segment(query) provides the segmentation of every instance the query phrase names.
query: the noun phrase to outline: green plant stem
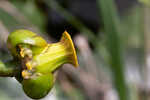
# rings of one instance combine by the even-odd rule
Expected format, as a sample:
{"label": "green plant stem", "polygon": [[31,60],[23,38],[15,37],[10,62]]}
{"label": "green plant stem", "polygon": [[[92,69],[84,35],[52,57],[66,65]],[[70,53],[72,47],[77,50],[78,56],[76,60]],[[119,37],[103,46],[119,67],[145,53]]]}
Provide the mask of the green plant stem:
{"label": "green plant stem", "polygon": [[97,0],[97,2],[98,2],[101,13],[104,23],[104,29],[106,33],[107,39],[107,45],[109,53],[109,62],[110,60],[111,69],[113,73],[115,86],[118,92],[118,93],[120,100],[129,100],[127,93],[127,87],[125,82],[124,73],[122,57],[121,53],[122,55],[121,46],[120,48],[121,44],[119,38],[119,33],[117,28],[117,24],[119,24],[118,21],[119,18],[118,18],[116,10],[114,4],[113,0]]}
{"label": "green plant stem", "polygon": [[8,61],[5,63],[1,61],[0,62],[0,76],[5,77],[13,77],[18,71],[19,70],[16,63],[13,61]]}

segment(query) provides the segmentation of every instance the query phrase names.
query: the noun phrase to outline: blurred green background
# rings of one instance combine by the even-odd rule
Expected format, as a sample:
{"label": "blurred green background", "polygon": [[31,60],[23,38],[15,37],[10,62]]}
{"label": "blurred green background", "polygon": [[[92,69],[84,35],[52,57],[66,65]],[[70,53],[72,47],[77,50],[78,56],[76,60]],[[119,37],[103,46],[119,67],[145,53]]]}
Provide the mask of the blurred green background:
{"label": "blurred green background", "polygon": [[[57,79],[55,86],[49,94],[41,100],[150,100],[150,30],[150,1],[148,0],[0,0],[0,60],[6,61],[11,58],[11,57],[6,46],[6,41],[9,33],[17,29],[27,29],[37,33],[47,39],[47,41],[52,42],[58,41],[63,31],[67,30],[71,35],[74,41],[77,51],[79,63],[80,66],[76,69],[69,65],[64,65],[62,69],[58,72]],[[0,100],[31,100],[23,92],[20,84],[13,78],[6,78],[0,77]]]}

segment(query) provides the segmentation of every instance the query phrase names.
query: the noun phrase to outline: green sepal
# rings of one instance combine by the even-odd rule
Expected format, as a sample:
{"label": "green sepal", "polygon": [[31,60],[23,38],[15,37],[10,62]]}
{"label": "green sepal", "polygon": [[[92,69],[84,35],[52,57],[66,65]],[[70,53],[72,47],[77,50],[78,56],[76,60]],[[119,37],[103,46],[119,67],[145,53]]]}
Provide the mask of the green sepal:
{"label": "green sepal", "polygon": [[52,74],[50,73],[46,74],[41,74],[40,76],[36,76],[29,79],[24,79],[22,82],[23,89],[27,96],[28,96],[33,99],[39,99],[45,97],[49,92],[53,86],[54,82],[54,78]]}
{"label": "green sepal", "polygon": [[17,46],[20,44],[24,45],[23,44],[29,45],[35,48],[36,47],[41,48],[39,47],[43,47],[47,45],[47,43],[43,38],[32,32],[28,30],[23,30],[24,29],[20,30],[17,30],[11,33],[8,37],[7,43],[8,47],[13,55],[16,56],[17,56]]}

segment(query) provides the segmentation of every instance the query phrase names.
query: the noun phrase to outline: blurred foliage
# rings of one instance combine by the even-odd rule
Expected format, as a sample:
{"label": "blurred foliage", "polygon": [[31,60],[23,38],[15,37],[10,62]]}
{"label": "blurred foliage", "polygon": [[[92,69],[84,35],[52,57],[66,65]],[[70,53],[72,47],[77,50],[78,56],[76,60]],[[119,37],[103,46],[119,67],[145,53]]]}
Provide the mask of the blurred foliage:
{"label": "blurred foliage", "polygon": [[150,6],[150,1],[148,0],[139,0],[140,2],[146,5]]}
{"label": "blurred foliage", "polygon": [[18,20],[12,16],[7,12],[2,9],[0,9],[0,18],[4,25],[8,27],[7,28],[10,30],[12,30],[16,27],[14,26],[20,26],[21,25],[20,22],[16,21]]}
{"label": "blurred foliage", "polygon": [[39,28],[37,29],[44,31],[44,27],[46,22],[45,23],[45,18],[46,18],[42,12],[41,12],[39,8],[38,9],[35,3],[35,0],[25,0],[27,1],[19,0],[12,0],[12,4],[14,4],[17,8],[18,10],[19,8],[19,12],[23,12],[21,13],[28,18],[28,20],[32,22],[32,24],[33,24],[37,27]]}
{"label": "blurred foliage", "polygon": [[[115,86],[117,89],[119,96],[120,100],[129,100],[127,93],[127,89],[125,81],[124,72],[124,64],[122,60],[123,59],[122,57],[121,42],[119,36],[120,32],[119,34],[118,27],[116,26],[119,26],[119,22],[114,2],[107,0],[99,0],[99,6],[101,10],[102,18],[103,16],[104,29],[106,33],[107,38],[107,42],[106,44],[108,48],[109,54],[110,67],[113,73],[114,78]],[[106,8],[107,6],[107,10]]]}

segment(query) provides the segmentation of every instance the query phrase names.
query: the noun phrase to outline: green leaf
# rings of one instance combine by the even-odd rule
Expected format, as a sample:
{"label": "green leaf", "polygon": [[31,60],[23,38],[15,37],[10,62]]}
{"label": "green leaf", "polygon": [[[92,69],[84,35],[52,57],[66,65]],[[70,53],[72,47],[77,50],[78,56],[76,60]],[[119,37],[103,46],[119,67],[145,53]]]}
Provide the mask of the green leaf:
{"label": "green leaf", "polygon": [[122,59],[123,59],[120,40],[118,28],[119,22],[114,2],[112,1],[114,0],[97,0],[99,5],[100,11],[102,12],[100,12],[103,19],[104,26],[104,30],[106,34],[107,40],[107,46],[109,53],[109,59],[112,72],[114,77],[114,81],[116,89],[117,89],[120,100],[129,100],[128,98],[127,91],[127,87],[125,82],[124,71],[124,67],[123,69],[124,65]]}

